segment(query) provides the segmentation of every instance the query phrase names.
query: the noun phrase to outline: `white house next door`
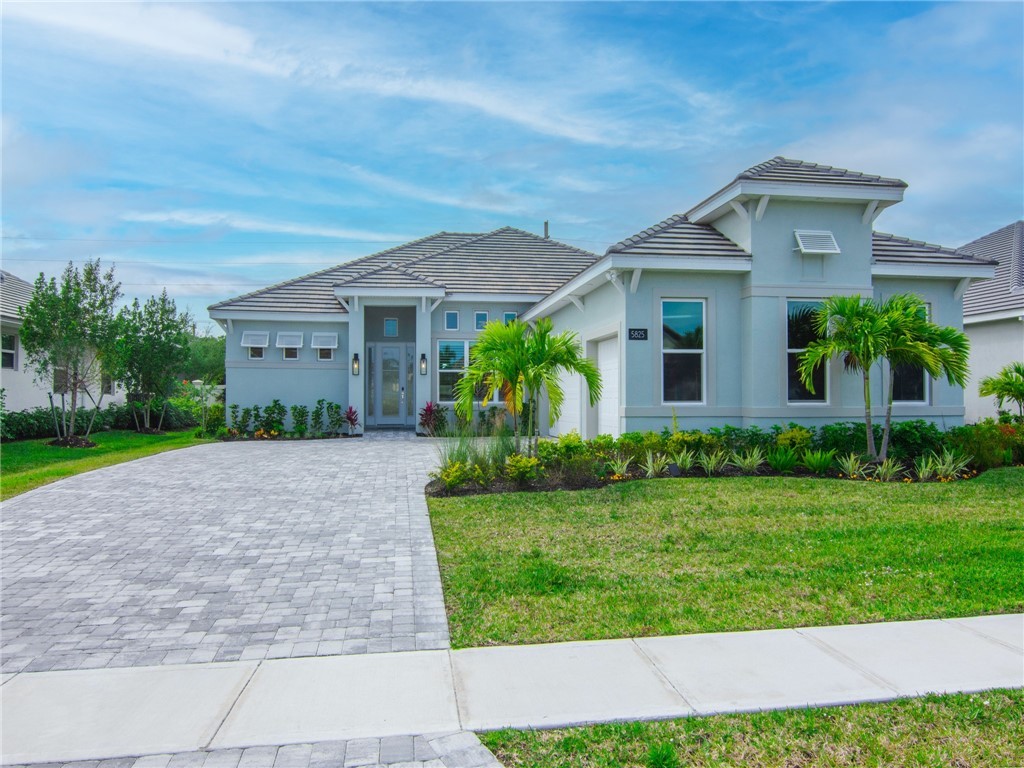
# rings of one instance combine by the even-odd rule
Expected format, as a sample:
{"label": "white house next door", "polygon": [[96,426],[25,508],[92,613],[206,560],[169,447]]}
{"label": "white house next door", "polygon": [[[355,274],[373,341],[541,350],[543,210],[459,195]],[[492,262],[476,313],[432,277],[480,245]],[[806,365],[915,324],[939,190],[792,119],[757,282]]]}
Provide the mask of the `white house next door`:
{"label": "white house next door", "polygon": [[413,423],[412,418],[414,399],[413,363],[414,343],[378,343],[368,346],[368,356],[372,365],[368,385],[372,390],[368,399],[371,420],[367,423],[378,426],[403,426]]}

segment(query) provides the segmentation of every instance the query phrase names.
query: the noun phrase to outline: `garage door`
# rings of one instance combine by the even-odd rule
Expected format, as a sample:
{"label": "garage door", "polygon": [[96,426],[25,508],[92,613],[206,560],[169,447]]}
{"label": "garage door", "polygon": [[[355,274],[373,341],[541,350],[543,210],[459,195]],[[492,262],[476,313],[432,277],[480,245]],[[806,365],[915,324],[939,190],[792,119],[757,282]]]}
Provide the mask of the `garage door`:
{"label": "garage door", "polygon": [[552,428],[552,435],[565,434],[574,430],[582,435],[581,422],[581,400],[582,378],[577,374],[570,375],[563,372],[561,376],[561,381],[564,397],[560,416]]}
{"label": "garage door", "polygon": [[619,353],[618,336],[597,343],[598,366],[602,383],[602,396],[597,408],[598,434],[609,434],[615,437],[620,436],[619,405]]}

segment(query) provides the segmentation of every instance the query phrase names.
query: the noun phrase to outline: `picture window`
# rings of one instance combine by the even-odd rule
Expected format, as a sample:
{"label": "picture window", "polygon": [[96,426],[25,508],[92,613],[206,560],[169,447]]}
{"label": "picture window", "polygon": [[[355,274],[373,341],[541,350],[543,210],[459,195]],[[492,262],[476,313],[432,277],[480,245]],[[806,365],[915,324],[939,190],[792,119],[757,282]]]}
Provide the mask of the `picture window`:
{"label": "picture window", "polygon": [[705,346],[705,302],[701,300],[663,300],[662,308],[663,402],[703,402]]}
{"label": "picture window", "polygon": [[820,338],[814,329],[814,313],[822,306],[820,301],[787,301],[787,398],[790,403],[827,403],[827,363],[819,366],[813,373],[814,394],[805,386],[799,374],[799,358],[810,343]]}

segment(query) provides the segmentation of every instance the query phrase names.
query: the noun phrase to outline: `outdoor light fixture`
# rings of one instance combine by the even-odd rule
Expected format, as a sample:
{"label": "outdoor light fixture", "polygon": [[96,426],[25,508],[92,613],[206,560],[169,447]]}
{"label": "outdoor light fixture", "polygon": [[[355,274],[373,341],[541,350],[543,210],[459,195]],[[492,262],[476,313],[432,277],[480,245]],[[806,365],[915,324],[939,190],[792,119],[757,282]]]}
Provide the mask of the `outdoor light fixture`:
{"label": "outdoor light fixture", "polygon": [[352,375],[358,376],[360,372],[360,362],[358,353],[354,353],[352,359],[351,367],[351,371]]}
{"label": "outdoor light fixture", "polygon": [[427,375],[428,371],[428,364],[427,357],[425,353],[421,353],[419,364],[419,373],[422,375]]}

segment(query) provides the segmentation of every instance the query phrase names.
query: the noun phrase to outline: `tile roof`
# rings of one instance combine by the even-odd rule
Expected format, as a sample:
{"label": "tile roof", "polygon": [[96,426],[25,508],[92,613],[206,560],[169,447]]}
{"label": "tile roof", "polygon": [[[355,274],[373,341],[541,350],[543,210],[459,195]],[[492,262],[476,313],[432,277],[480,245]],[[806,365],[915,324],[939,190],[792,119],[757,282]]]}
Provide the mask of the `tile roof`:
{"label": "tile roof", "polygon": [[746,257],[751,255],[711,226],[693,223],[684,215],[680,214],[672,216],[656,225],[609,247],[607,253],[624,253],[628,254],[673,257],[684,256],[703,256]]}
{"label": "tile roof", "polygon": [[989,260],[975,256],[961,249],[953,249],[886,233],[872,232],[872,254],[876,262],[896,262],[908,260],[947,264],[951,262],[980,263],[989,264]]}
{"label": "tile roof", "polygon": [[996,261],[995,278],[974,283],[964,295],[964,316],[1016,310],[1024,311],[1024,221],[1017,221],[962,246],[961,250]]}
{"label": "tile roof", "polygon": [[905,188],[909,185],[899,179],[889,178],[798,160],[778,156],[749,168],[737,176],[735,180],[751,180],[768,181],[780,183],[820,184],[831,185]]}
{"label": "tile roof", "polygon": [[487,233],[439,233],[403,245],[212,305],[209,310],[239,310],[317,313],[345,313],[334,294],[334,286],[365,287],[444,287],[448,292],[505,293],[546,295],[596,261],[595,254],[514,228],[506,227]]}
{"label": "tile roof", "polygon": [[6,271],[0,270],[0,314],[5,319],[20,320],[19,308],[25,307],[35,291],[33,285]]}

